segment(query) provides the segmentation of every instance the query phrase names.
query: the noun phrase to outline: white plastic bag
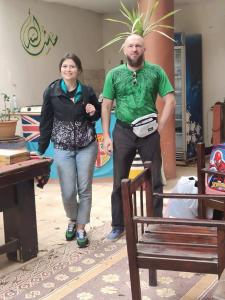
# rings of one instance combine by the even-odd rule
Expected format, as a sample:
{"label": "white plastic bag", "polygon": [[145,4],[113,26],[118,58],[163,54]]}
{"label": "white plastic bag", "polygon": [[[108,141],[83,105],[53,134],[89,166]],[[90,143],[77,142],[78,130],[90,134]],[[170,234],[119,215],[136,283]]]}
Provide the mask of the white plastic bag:
{"label": "white plastic bag", "polygon": [[[196,199],[176,199],[170,198],[168,199],[167,208],[165,213],[165,217],[177,218],[181,218],[192,219],[197,217],[198,215],[198,200]],[[193,176],[189,177],[182,176],[178,181],[174,188],[172,189],[171,193],[182,193],[197,194],[198,192],[198,188],[194,185],[196,185],[197,177]]]}

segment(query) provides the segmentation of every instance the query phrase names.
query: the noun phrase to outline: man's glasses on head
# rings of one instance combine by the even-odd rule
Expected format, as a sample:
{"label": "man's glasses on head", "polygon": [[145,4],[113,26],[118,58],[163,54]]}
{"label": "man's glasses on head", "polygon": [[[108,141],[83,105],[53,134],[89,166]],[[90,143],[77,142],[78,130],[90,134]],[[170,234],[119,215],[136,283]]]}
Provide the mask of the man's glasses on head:
{"label": "man's glasses on head", "polygon": [[137,84],[137,75],[135,71],[134,71],[132,75],[132,84],[135,85]]}

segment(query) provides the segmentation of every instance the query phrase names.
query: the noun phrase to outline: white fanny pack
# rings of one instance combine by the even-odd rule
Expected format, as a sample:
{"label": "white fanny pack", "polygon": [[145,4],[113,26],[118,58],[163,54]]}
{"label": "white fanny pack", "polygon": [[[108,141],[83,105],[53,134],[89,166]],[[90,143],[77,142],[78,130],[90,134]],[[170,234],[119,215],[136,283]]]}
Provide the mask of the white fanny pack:
{"label": "white fanny pack", "polygon": [[131,126],[135,135],[142,138],[147,136],[151,134],[157,130],[158,126],[157,118],[157,114],[156,113],[153,113],[149,114],[134,120],[131,124]]}

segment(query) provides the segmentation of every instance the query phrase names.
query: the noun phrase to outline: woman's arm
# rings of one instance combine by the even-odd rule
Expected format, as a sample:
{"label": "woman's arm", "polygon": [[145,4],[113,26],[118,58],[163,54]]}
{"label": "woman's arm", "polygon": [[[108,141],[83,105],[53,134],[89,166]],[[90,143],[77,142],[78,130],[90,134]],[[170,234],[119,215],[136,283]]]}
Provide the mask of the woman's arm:
{"label": "woman's arm", "polygon": [[40,131],[40,135],[38,143],[38,150],[40,154],[44,154],[50,142],[50,140],[52,132],[54,116],[54,114],[52,106],[49,95],[49,89],[47,89],[44,94],[43,99],[43,103],[41,113],[40,121],[40,125],[39,129]]}
{"label": "woman's arm", "polygon": [[89,105],[90,104],[94,106],[95,110],[93,114],[89,115],[89,119],[92,121],[97,121],[101,116],[101,104],[100,104],[96,95],[94,91],[91,87],[88,87],[89,99],[89,100],[88,104],[85,106],[88,108],[86,109],[90,109],[90,111],[93,111],[91,107],[89,106],[87,107],[87,105]]}

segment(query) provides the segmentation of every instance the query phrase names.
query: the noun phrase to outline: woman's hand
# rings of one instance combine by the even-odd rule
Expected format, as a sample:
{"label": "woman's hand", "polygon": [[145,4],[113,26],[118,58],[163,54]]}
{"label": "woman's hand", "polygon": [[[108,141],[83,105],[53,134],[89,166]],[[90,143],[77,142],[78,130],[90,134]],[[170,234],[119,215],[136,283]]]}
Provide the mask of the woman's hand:
{"label": "woman's hand", "polygon": [[94,106],[95,105],[93,105],[89,103],[88,103],[85,108],[87,114],[90,114],[88,115],[93,116],[96,110]]}

